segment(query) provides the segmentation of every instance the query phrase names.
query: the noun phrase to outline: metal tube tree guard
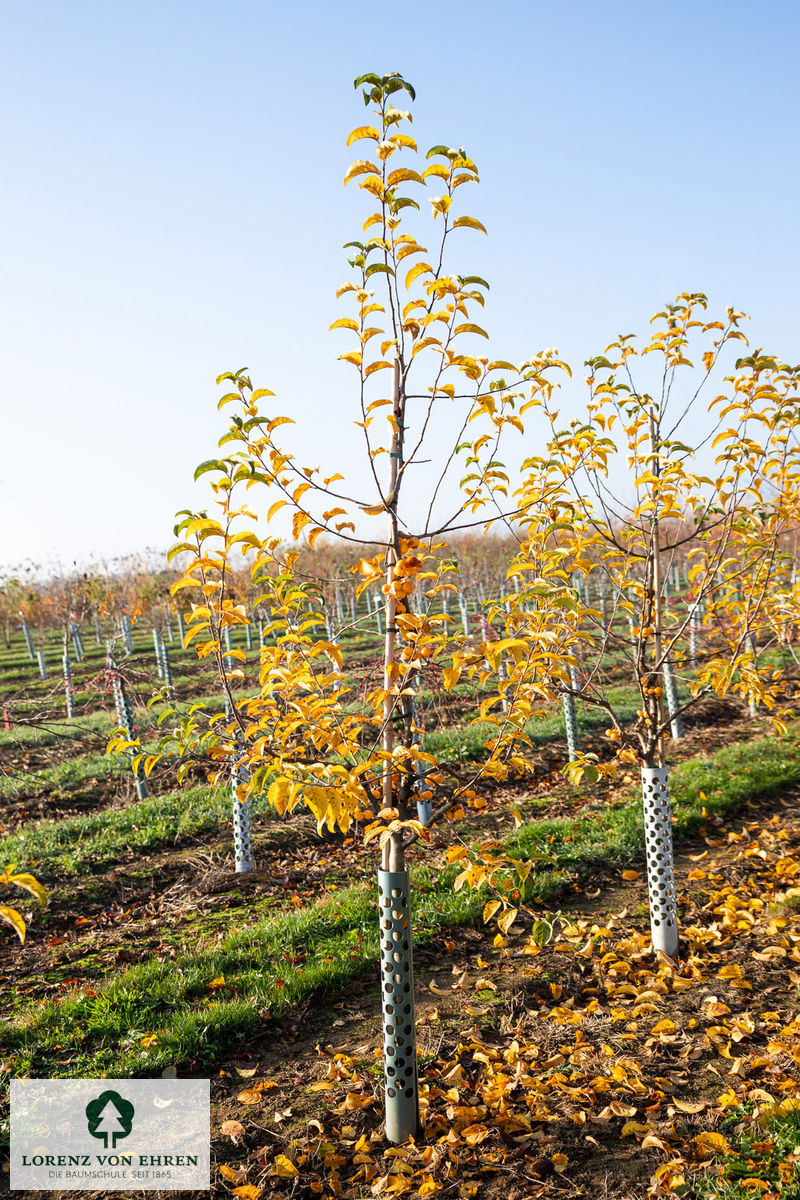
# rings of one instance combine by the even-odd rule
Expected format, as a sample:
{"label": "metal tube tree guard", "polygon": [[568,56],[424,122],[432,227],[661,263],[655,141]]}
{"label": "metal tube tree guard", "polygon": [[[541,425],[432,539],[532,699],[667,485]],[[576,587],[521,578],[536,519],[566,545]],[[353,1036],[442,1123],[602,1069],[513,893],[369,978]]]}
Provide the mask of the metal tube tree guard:
{"label": "metal tube tree guard", "polygon": [[385,1104],[386,1136],[391,1143],[400,1144],[418,1134],[419,1122],[412,943],[410,912],[409,874],[407,868],[399,871],[378,871],[381,948],[381,974],[385,1067]]}
{"label": "metal tube tree guard", "polygon": [[[118,724],[124,731],[129,741],[133,741],[135,729],[132,711],[125,689],[123,681],[117,670],[116,662],[110,645],[107,654],[107,668],[111,676],[112,687]],[[141,759],[134,770],[136,791],[138,799],[145,799],[149,797],[149,788]]]}
{"label": "metal tube tree guard", "polygon": [[670,723],[671,736],[675,741],[684,736],[684,726],[678,711],[680,706],[675,677],[668,657],[665,657],[663,664],[663,677]]}
{"label": "metal tube tree guard", "polygon": [[74,692],[69,654],[65,644],[62,662],[65,692],[65,705],[67,718],[73,718],[75,715]]}
{"label": "metal tube tree guard", "polygon": [[649,891],[651,936],[654,949],[675,958],[678,953],[678,932],[670,804],[667,766],[649,767],[641,767],[648,884]]}
{"label": "metal tube tree guard", "polygon": [[[238,729],[234,734],[239,750],[233,761],[231,768],[231,792],[235,869],[236,874],[253,872],[255,865],[253,847],[251,810],[249,800],[241,801],[238,796],[237,788],[248,781],[248,772],[241,760],[241,749],[242,735]],[[225,702],[226,714],[229,720],[233,720],[234,713],[226,695]]]}
{"label": "metal tube tree guard", "polygon": [[169,648],[163,640],[161,641],[162,664],[167,694],[170,700],[175,700],[175,695],[170,655]]}
{"label": "metal tube tree guard", "polygon": [[25,639],[28,654],[31,660],[35,660],[35,652],[30,627],[26,618],[23,616],[21,617],[23,634]]}

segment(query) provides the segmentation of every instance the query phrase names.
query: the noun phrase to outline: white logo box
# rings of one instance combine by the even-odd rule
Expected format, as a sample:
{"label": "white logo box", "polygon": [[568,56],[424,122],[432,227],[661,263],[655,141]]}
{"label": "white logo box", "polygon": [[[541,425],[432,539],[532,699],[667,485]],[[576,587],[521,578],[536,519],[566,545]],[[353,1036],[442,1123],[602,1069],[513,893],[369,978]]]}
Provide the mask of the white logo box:
{"label": "white logo box", "polygon": [[210,1187],[210,1113],[208,1080],[74,1079],[63,1080],[13,1079],[10,1085],[10,1186],[12,1190],[89,1190],[93,1191],[136,1190],[202,1190]]}

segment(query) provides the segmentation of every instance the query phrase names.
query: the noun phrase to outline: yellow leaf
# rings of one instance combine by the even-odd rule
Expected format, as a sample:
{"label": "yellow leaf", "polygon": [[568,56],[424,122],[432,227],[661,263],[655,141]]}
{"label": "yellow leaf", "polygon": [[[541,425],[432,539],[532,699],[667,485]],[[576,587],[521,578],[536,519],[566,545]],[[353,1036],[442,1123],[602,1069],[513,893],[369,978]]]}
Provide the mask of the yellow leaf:
{"label": "yellow leaf", "polygon": [[349,167],[344,179],[345,184],[358,175],[367,174],[379,175],[378,167],[373,163],[367,160],[356,160]]}
{"label": "yellow leaf", "polygon": [[15,874],[9,873],[7,880],[15,885],[23,888],[35,896],[38,901],[42,904],[46,904],[46,893],[44,888],[33,875],[26,873]]}
{"label": "yellow leaf", "polygon": [[292,523],[292,535],[295,541],[298,539],[304,527],[310,523],[312,519],[307,513],[299,512],[294,515]]}
{"label": "yellow leaf", "polygon": [[361,126],[352,130],[348,136],[346,143],[348,147],[358,140],[367,139],[380,140],[380,134],[378,130],[373,127],[367,126]]}
{"label": "yellow leaf", "polygon": [[298,1176],[299,1172],[297,1168],[289,1158],[283,1154],[278,1154],[274,1161],[275,1174],[280,1177],[285,1178],[293,1178]]}
{"label": "yellow leaf", "polygon": [[224,1178],[233,1183],[241,1184],[245,1182],[246,1178],[246,1170],[232,1168],[225,1164],[220,1166],[220,1172]]}
{"label": "yellow leaf", "polygon": [[638,881],[640,877],[640,872],[630,869],[621,871],[621,878],[626,881]]}
{"label": "yellow leaf", "polygon": [[393,188],[398,184],[402,182],[413,181],[424,185],[424,179],[414,170],[407,168],[399,168],[389,173],[387,180],[387,186]]}
{"label": "yellow leaf", "polygon": [[291,791],[291,781],[284,777],[281,777],[270,786],[267,795],[267,801],[271,806],[275,808],[279,816],[283,816],[286,812],[288,807],[288,802]]}
{"label": "yellow leaf", "polygon": [[448,668],[443,668],[443,676],[444,686],[446,690],[450,690],[458,681],[461,671],[460,667],[455,666]]}
{"label": "yellow leaf", "polygon": [[650,1125],[634,1121],[628,1121],[623,1126],[621,1132],[621,1136],[639,1135],[640,1134],[645,1135],[651,1132],[652,1127]]}
{"label": "yellow leaf", "polygon": [[482,232],[487,233],[487,231],[480,221],[468,216],[463,216],[456,219],[453,223],[453,228],[464,227],[475,229]]}
{"label": "yellow leaf", "polygon": [[509,908],[500,915],[497,920],[498,927],[504,935],[508,934],[509,930],[514,922],[519,911],[515,908]]}
{"label": "yellow leaf", "polygon": [[484,923],[487,923],[501,907],[501,901],[495,898],[494,900],[488,901],[484,907],[482,917]]}
{"label": "yellow leaf", "polygon": [[392,363],[384,360],[378,361],[369,364],[365,369],[364,374],[365,378],[380,370],[392,367]]}
{"label": "yellow leaf", "polygon": [[473,1124],[464,1129],[461,1135],[463,1139],[468,1145],[473,1146],[478,1145],[488,1137],[490,1131],[484,1124]]}
{"label": "yellow leaf", "polygon": [[433,269],[428,263],[420,262],[412,266],[405,278],[405,284],[406,290],[409,290],[415,279],[424,274],[433,274]]}
{"label": "yellow leaf", "polygon": [[381,199],[384,190],[383,185],[377,175],[368,175],[358,186],[369,191]]}
{"label": "yellow leaf", "polygon": [[263,1193],[263,1189],[255,1185],[248,1184],[234,1189],[233,1194],[241,1198],[241,1200],[258,1200]]}
{"label": "yellow leaf", "polygon": [[695,1136],[692,1140],[699,1155],[703,1157],[716,1153],[725,1152],[730,1152],[730,1147],[728,1141],[722,1134],[710,1131],[705,1131],[700,1134]]}
{"label": "yellow leaf", "polygon": [[463,333],[472,333],[488,339],[488,333],[483,329],[475,324],[469,323],[463,323],[453,330],[453,336]]}
{"label": "yellow leaf", "polygon": [[255,1105],[261,1103],[261,1094],[257,1089],[253,1088],[251,1089],[247,1089],[238,1095],[239,1102],[246,1105]]}
{"label": "yellow leaf", "polygon": [[0,905],[0,917],[14,928],[19,938],[21,943],[25,943],[26,929],[25,922],[21,915],[16,910],[4,905]]}

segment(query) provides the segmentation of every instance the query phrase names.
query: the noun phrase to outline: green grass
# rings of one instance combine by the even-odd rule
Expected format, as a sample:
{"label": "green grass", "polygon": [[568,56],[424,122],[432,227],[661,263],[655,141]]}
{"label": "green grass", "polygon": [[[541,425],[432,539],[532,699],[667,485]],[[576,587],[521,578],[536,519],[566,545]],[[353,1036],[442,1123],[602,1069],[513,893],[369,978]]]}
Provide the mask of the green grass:
{"label": "green grass", "polygon": [[47,821],[0,839],[0,863],[14,862],[35,873],[45,885],[91,871],[98,871],[130,856],[132,852],[142,853],[178,843],[188,838],[222,828],[230,820],[231,802],[229,790],[201,785],[156,796],[118,808],[108,808],[58,821]]}
{"label": "green grass", "polygon": [[[761,1194],[761,1190],[747,1185],[747,1180],[761,1180],[771,1185],[773,1190],[785,1200],[800,1200],[800,1173],[796,1161],[785,1168],[782,1179],[781,1164],[786,1163],[790,1155],[800,1155],[800,1111],[793,1110],[787,1113],[774,1116],[761,1125],[749,1128],[733,1139],[733,1153],[724,1156],[722,1175],[702,1178],[694,1181],[692,1195],[705,1200],[748,1200]],[[728,1136],[730,1126],[742,1118],[740,1113],[723,1124],[722,1132]],[[770,1150],[752,1150],[753,1144],[773,1143]],[[678,1188],[676,1194],[681,1196],[688,1188]]]}
{"label": "green grass", "polygon": [[12,799],[46,788],[56,796],[85,787],[95,781],[119,777],[130,770],[129,764],[122,758],[110,758],[104,754],[90,754],[79,758],[72,758],[64,762],[31,773],[18,773],[13,776],[0,775],[0,801]]}
{"label": "green grass", "polygon": [[[141,964],[96,987],[93,995],[83,991],[24,1011],[2,1034],[7,1069],[19,1074],[79,1075],[111,1071],[120,1075],[148,1073],[179,1061],[210,1062],[258,1029],[266,1013],[277,1018],[302,1001],[340,988],[378,958],[375,887],[363,883],[342,890],[326,900],[296,913],[261,916],[249,925],[239,925],[214,945],[191,944],[172,961]],[[522,858],[548,853],[553,863],[534,869],[528,897],[541,904],[550,903],[567,882],[598,864],[624,864],[640,858],[643,838],[639,797],[633,790],[627,801],[604,806],[577,820],[533,821],[507,840],[507,848]],[[765,739],[725,749],[707,761],[683,763],[672,772],[676,840],[694,832],[703,821],[703,813],[730,813],[751,799],[800,780],[800,744],[795,732],[783,739]],[[485,899],[481,893],[452,890],[456,868],[437,873],[425,865],[412,869],[415,939],[421,945],[440,929],[477,921]],[[153,1033],[159,1039],[149,1050],[142,1047],[142,1038]],[[209,990],[209,983],[224,975],[225,986]]]}

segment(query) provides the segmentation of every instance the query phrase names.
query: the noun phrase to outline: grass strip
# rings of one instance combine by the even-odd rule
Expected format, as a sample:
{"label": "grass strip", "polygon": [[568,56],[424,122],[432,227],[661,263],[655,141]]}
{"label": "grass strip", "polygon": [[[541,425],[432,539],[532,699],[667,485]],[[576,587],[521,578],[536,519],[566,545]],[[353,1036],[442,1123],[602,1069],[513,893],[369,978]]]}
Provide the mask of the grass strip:
{"label": "grass strip", "polygon": [[[797,1166],[797,1156],[800,1152],[800,1110],[791,1107],[795,1102],[788,1100],[778,1105],[775,1115],[741,1130],[733,1139],[730,1152],[722,1159],[720,1175],[707,1175],[693,1181],[693,1194],[700,1200],[750,1200],[768,1190],[771,1195],[781,1195],[784,1200],[800,1200],[800,1173]],[[729,1130],[747,1117],[752,1118],[752,1104],[734,1111],[723,1124],[721,1132],[729,1137]],[[686,1190],[683,1186],[677,1189],[678,1196]]]}
{"label": "grass strip", "polygon": [[91,871],[96,872],[131,855],[132,850],[141,853],[173,845],[185,839],[218,829],[231,819],[231,799],[229,790],[200,785],[170,792],[118,808],[108,808],[58,821],[43,822],[31,828],[21,830],[0,840],[0,862],[14,862],[33,872],[46,885],[53,879],[61,880]]}

